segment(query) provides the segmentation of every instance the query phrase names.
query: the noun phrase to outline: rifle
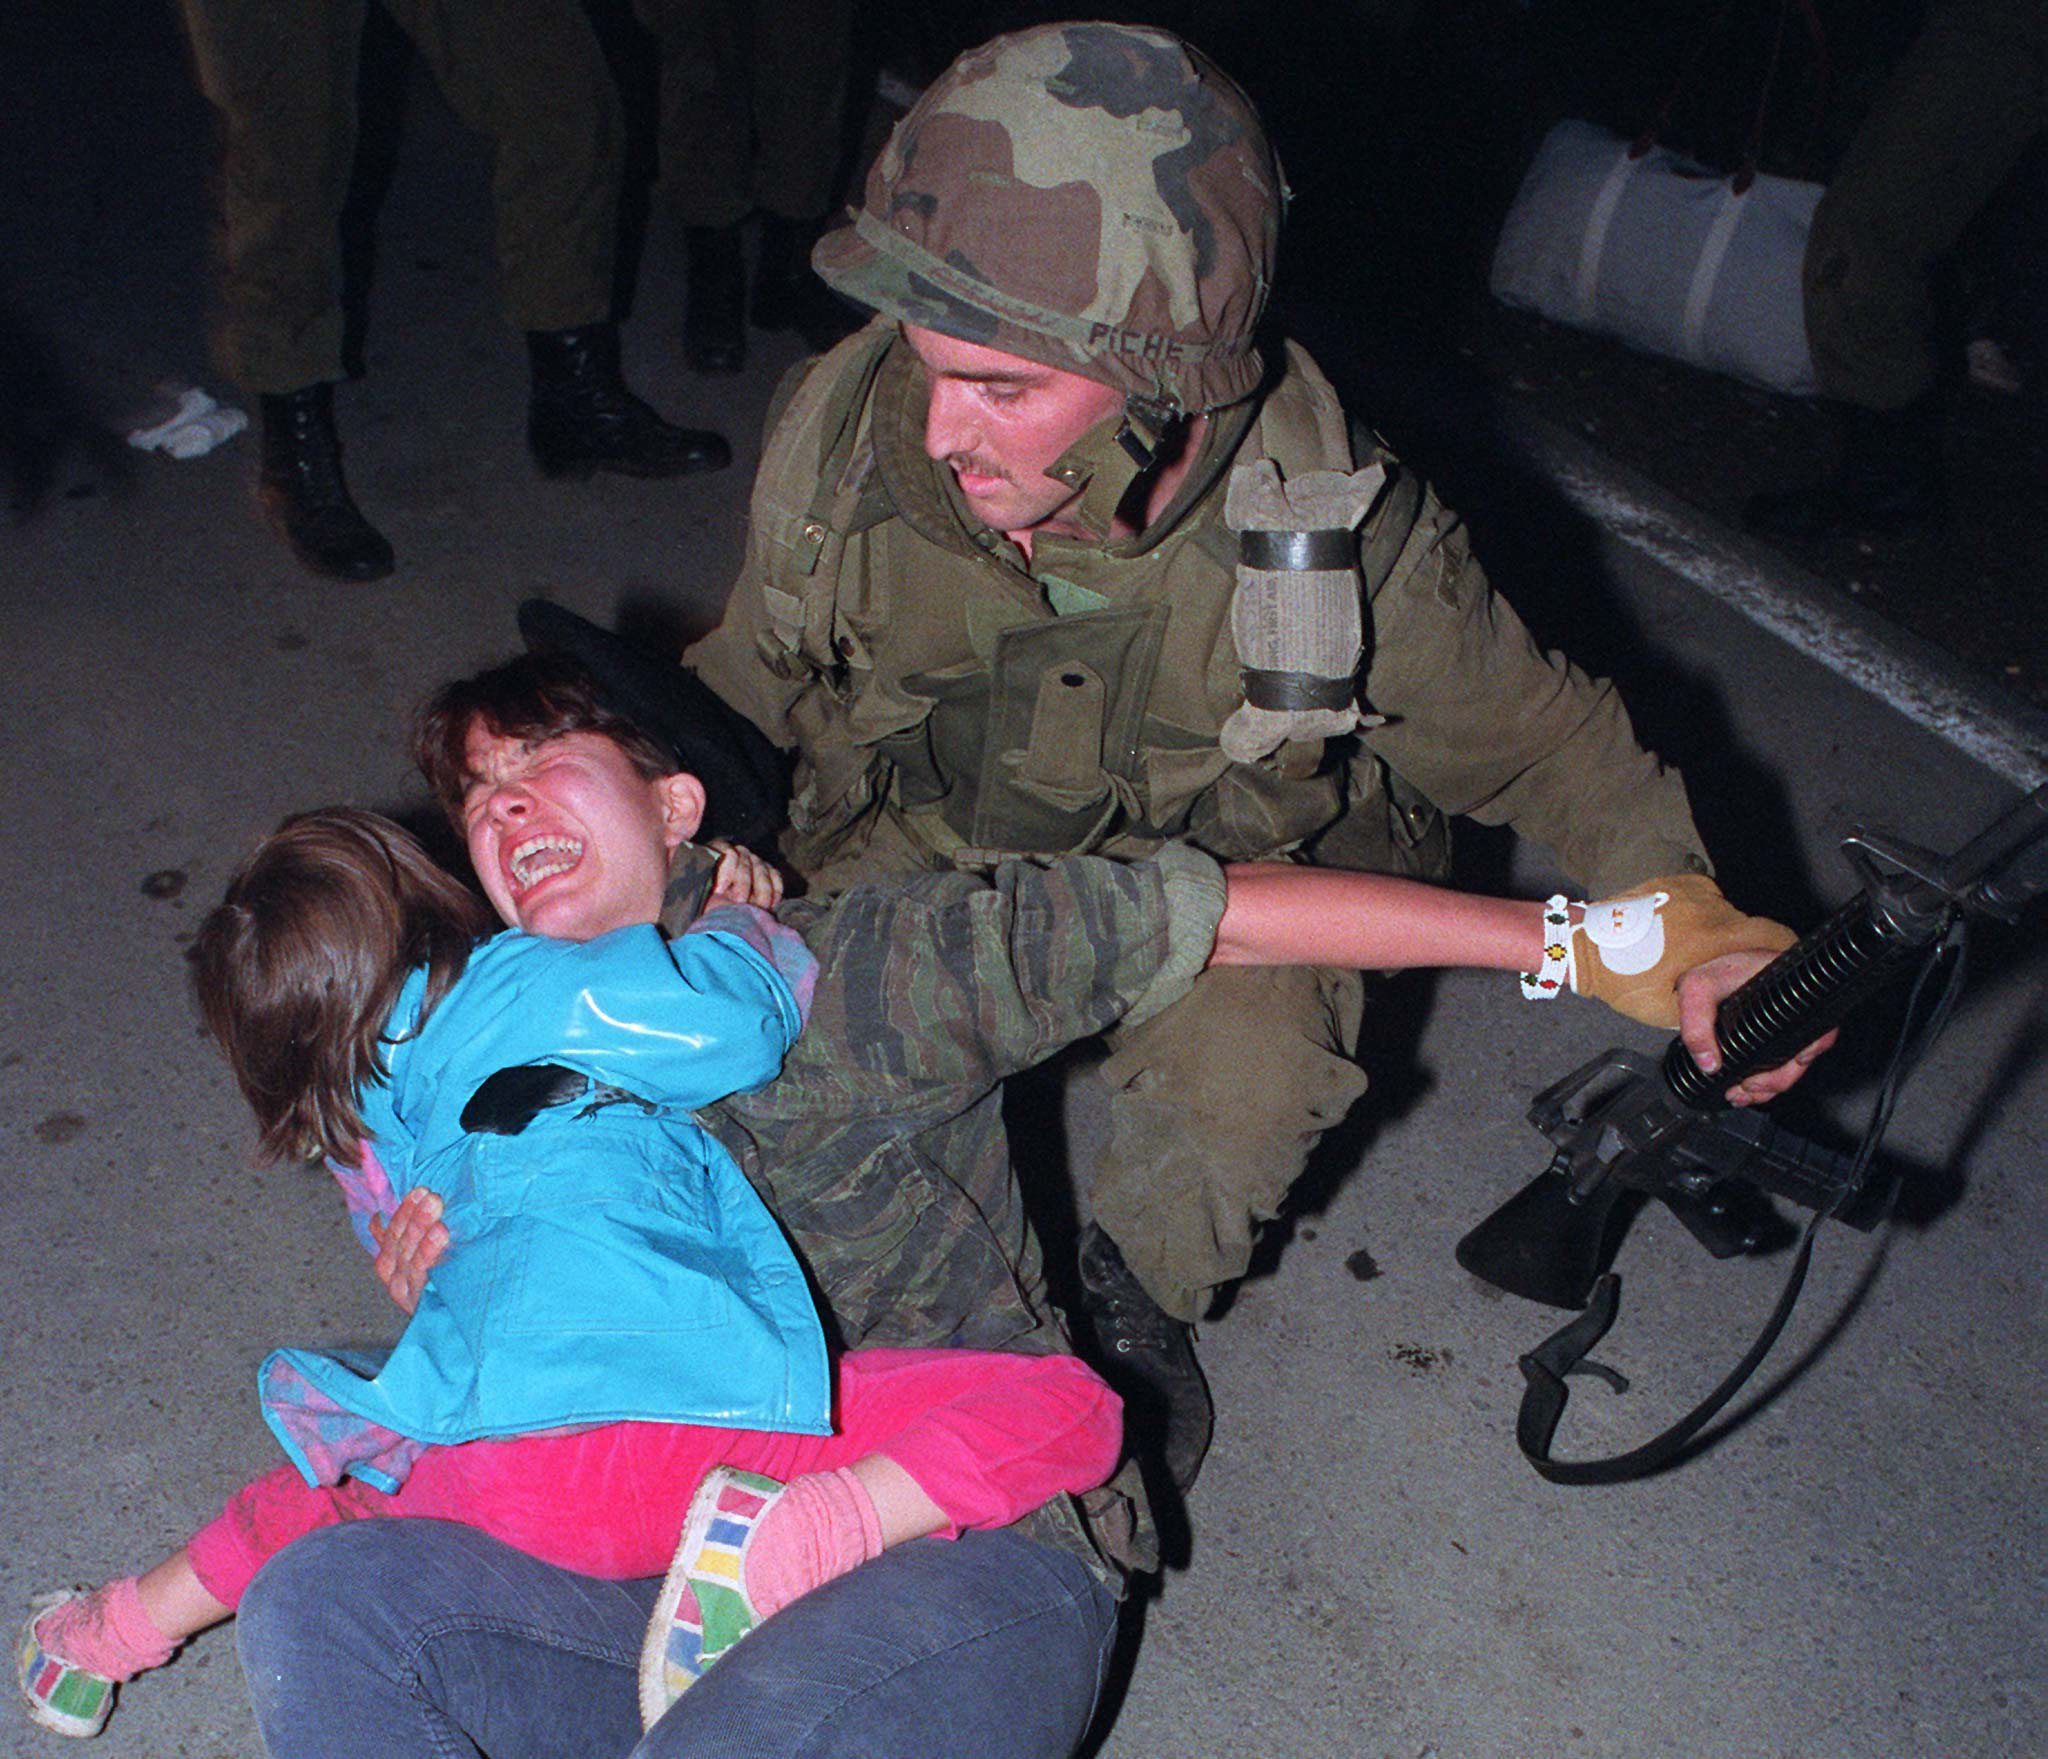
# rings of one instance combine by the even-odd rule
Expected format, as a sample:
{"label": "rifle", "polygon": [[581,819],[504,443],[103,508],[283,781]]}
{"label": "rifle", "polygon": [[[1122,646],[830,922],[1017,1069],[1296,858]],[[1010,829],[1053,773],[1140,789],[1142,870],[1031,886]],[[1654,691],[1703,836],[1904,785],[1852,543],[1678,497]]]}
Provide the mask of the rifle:
{"label": "rifle", "polygon": [[[1865,882],[1850,902],[1725,999],[1715,1015],[1723,1067],[1708,1077],[1676,1036],[1658,1059],[1612,1048],[1535,1096],[1528,1115],[1555,1147],[1548,1168],[1459,1241],[1456,1261],[1488,1284],[1548,1305],[1586,1311],[1520,1362],[1528,1383],[1517,1438],[1536,1470],[1559,1482],[1612,1482],[1643,1475],[1672,1459],[1748,1377],[1788,1318],[1819,1221],[1838,1218],[1867,1231],[1883,1220],[1883,1194],[1868,1169],[1906,1057],[1897,1057],[1870,1134],[1853,1156],[1813,1145],[1754,1111],[1727,1107],[1725,1091],[1750,1075],[1778,1065],[1913,971],[1924,980],[1945,955],[1953,955],[1951,990],[1929,1018],[1911,1055],[1917,1057],[1940,1029],[1960,975],[1964,917],[1981,914],[2009,922],[2048,888],[2048,783],[2044,783],[1949,857],[1858,827],[1843,842],[1843,853]],[[1774,1212],[1759,1192],[1812,1211],[1786,1289],[1762,1337],[1707,1400],[1653,1441],[1609,1461],[1561,1462],[1548,1459],[1549,1442],[1567,1398],[1563,1377],[1576,1371],[1618,1376],[1582,1359],[1610,1326],[1618,1309],[1618,1278],[1601,1272],[1625,1192],[1664,1203],[1716,1258],[1755,1251]]]}

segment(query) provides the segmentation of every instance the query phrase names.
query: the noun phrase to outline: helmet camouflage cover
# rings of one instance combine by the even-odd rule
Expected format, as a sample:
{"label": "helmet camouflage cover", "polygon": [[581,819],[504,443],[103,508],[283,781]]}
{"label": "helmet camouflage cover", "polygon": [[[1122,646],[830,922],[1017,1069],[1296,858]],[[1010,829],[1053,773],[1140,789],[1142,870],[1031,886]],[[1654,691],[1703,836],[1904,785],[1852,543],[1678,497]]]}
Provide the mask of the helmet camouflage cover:
{"label": "helmet camouflage cover", "polygon": [[1188,412],[1216,408],[1251,395],[1263,373],[1253,338],[1269,289],[1285,191],[1278,164],[1251,102],[1207,57],[1164,31],[1104,23],[1062,23],[1006,35],[960,56],[903,118],[870,174],[861,207],[817,245],[813,265],[839,291],[902,321],[1088,376],[1132,395]]}

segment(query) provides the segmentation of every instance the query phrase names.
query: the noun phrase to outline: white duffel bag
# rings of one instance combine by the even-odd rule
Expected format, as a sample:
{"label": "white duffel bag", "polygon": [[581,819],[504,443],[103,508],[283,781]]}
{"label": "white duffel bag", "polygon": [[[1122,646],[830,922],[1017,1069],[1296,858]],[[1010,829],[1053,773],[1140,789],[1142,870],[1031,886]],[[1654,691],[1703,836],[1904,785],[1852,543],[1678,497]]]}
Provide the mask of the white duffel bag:
{"label": "white duffel bag", "polygon": [[1803,324],[1801,262],[1821,185],[1757,174],[1739,194],[1734,180],[1655,145],[1633,158],[1629,143],[1590,122],[1566,120],[1546,135],[1504,223],[1492,264],[1491,291],[1510,305],[1775,391],[1811,396],[1817,389]]}

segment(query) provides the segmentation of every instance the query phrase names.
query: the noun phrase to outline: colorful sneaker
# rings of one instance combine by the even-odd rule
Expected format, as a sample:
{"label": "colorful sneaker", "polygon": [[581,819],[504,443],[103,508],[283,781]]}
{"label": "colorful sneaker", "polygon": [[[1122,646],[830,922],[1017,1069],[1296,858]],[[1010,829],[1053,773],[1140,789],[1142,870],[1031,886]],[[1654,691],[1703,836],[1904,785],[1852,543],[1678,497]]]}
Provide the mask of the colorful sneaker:
{"label": "colorful sneaker", "polygon": [[744,1560],[754,1531],[785,1489],[781,1480],[721,1465],[708,1473],[690,1503],[679,1543],[651,1617],[641,1655],[639,1689],[643,1726],[651,1728],[674,1702],[715,1660],[756,1626],[760,1619],[744,1590]]}
{"label": "colorful sneaker", "polygon": [[18,1686],[28,1715],[35,1723],[58,1734],[82,1739],[98,1735],[108,1719],[115,1694],[115,1681],[77,1666],[46,1650],[35,1632],[42,1615],[83,1595],[77,1590],[38,1595],[31,1603],[30,1613],[20,1632],[16,1658]]}

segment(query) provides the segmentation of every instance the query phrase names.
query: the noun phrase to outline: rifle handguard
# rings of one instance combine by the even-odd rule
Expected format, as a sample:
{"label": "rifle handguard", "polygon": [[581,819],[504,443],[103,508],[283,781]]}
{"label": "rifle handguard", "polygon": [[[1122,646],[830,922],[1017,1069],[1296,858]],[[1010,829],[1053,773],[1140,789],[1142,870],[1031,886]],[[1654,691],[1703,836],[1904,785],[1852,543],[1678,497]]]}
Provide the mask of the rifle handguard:
{"label": "rifle handguard", "polygon": [[1736,911],[1709,877],[1689,872],[1648,880],[1626,897],[1587,904],[1583,922],[1572,930],[1571,977],[1575,993],[1590,996],[1645,1024],[1669,1030],[1678,1027],[1677,985],[1686,972],[1713,958],[1736,951],[1781,952],[1795,944],[1796,935],[1781,923]]}

